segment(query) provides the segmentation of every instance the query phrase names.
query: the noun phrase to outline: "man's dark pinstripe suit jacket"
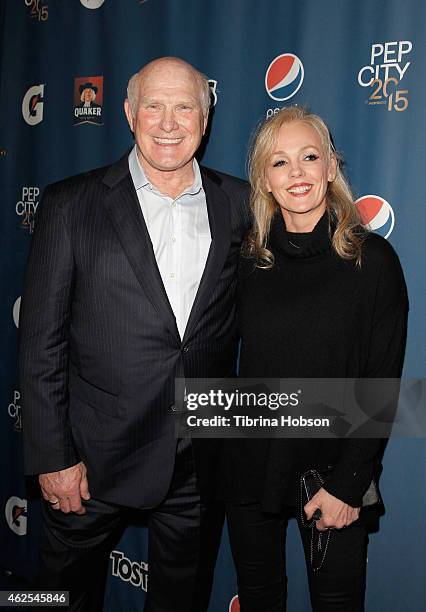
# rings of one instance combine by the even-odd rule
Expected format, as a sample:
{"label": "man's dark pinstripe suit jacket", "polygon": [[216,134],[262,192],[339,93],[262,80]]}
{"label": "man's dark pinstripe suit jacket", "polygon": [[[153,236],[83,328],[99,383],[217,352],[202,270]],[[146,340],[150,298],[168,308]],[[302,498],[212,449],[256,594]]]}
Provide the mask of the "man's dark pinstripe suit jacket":
{"label": "man's dark pinstripe suit jacket", "polygon": [[[166,493],[172,476],[176,445],[173,405],[175,377],[184,375],[189,378],[226,376],[233,373],[236,348],[235,296],[240,245],[249,226],[248,187],[244,181],[205,168],[201,169],[208,210],[212,241],[206,265],[183,339],[179,336],[174,316],[161,279],[148,233],[129,171],[127,155],[116,164],[67,179],[46,188],[31,246],[20,319],[20,371],[23,413],[25,468],[28,475],[65,469],[81,460],[86,464],[91,497],[129,506],[149,508],[158,504]],[[215,441],[194,441],[197,468],[202,494],[210,490],[210,471],[214,469]]]}

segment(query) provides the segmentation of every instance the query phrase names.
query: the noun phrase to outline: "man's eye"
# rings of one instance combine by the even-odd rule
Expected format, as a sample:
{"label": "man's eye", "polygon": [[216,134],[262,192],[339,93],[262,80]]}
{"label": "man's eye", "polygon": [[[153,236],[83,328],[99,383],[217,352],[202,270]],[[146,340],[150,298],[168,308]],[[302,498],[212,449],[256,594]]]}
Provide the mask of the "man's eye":
{"label": "man's eye", "polygon": [[181,110],[182,110],[186,111],[191,110],[192,107],[188,105],[182,104],[180,105],[178,105],[178,109]]}

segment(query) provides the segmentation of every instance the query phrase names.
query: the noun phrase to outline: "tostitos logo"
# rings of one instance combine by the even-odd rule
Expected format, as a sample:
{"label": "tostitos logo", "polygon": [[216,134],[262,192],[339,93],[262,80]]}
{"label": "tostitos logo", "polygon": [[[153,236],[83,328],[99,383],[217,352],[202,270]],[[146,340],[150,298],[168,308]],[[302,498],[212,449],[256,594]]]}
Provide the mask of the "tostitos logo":
{"label": "tostitos logo", "polygon": [[229,612],[240,612],[240,608],[239,599],[237,595],[232,598],[232,599],[229,606]]}
{"label": "tostitos logo", "polygon": [[386,200],[379,196],[375,195],[367,195],[356,200],[355,204],[357,205],[362,221],[367,228],[379,234],[385,238],[388,238],[393,230],[395,222],[395,217],[394,212],[391,206]]}
{"label": "tostitos logo", "polygon": [[300,59],[295,54],[287,53],[278,56],[271,62],[267,70],[265,78],[265,87],[268,94],[271,98],[277,101],[283,101],[287,100],[296,94],[302,85],[304,77],[304,68]]}
{"label": "tostitos logo", "polygon": [[130,582],[131,585],[135,587],[139,587],[147,593],[148,587],[148,563],[141,561],[133,561],[125,556],[124,553],[118,550],[113,550],[110,555],[112,562],[112,575],[119,578],[125,582]]}

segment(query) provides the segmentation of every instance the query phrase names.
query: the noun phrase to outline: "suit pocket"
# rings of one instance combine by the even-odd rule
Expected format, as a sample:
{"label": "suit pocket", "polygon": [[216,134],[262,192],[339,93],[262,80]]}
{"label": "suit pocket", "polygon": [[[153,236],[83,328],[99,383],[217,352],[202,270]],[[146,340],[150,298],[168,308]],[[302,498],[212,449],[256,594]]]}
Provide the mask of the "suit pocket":
{"label": "suit pocket", "polygon": [[73,397],[86,404],[95,410],[117,418],[120,417],[119,396],[104,390],[88,382],[79,376],[77,376],[70,387],[70,394],[71,404]]}

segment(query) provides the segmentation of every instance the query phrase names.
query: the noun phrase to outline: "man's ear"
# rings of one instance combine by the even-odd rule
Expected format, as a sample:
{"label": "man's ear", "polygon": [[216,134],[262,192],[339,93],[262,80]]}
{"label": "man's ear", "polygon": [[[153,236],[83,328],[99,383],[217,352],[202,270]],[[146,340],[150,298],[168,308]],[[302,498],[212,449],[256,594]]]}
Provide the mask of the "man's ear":
{"label": "man's ear", "polygon": [[203,137],[205,133],[207,128],[209,115],[209,112],[206,112],[208,113],[204,116],[203,123]]}
{"label": "man's ear", "polygon": [[124,109],[127,120],[130,128],[133,133],[134,131],[134,121],[133,114],[130,107],[129,100],[126,98],[124,102]]}

